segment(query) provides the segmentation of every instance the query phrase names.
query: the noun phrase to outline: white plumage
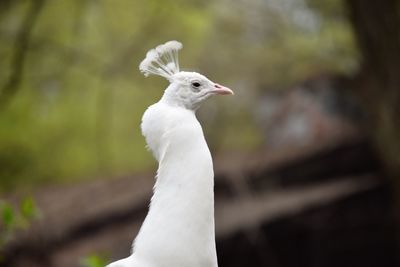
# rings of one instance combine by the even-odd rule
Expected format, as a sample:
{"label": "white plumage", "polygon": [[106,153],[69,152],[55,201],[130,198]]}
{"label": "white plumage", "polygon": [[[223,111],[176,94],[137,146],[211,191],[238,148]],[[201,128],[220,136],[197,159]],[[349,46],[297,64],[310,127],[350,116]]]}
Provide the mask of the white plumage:
{"label": "white plumage", "polygon": [[176,41],[170,41],[149,51],[139,68],[145,75],[154,74],[164,77],[171,82],[161,99],[147,109],[143,116],[141,126],[143,134],[150,149],[159,163],[154,191],[148,214],[133,244],[131,256],[108,265],[108,267],[217,267],[214,226],[214,197],[213,193],[214,179],[212,160],[201,126],[195,115],[195,111],[204,100],[215,94],[234,94],[231,90],[215,83],[200,74],[192,72],[180,72],[178,61],[178,50],[182,49],[182,44]]}

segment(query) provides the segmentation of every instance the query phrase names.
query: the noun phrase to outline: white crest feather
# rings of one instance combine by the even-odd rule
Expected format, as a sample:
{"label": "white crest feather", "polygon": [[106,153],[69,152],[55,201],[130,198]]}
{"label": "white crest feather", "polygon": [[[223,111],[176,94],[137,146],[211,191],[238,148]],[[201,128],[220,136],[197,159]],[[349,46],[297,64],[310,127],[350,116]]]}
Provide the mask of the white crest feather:
{"label": "white crest feather", "polygon": [[146,57],[140,64],[139,67],[140,70],[146,77],[151,74],[158,75],[166,78],[170,81],[171,76],[179,72],[180,71],[179,66],[178,55],[178,51],[183,47],[181,43],[177,41],[170,41],[158,46],[154,49],[147,52]]}

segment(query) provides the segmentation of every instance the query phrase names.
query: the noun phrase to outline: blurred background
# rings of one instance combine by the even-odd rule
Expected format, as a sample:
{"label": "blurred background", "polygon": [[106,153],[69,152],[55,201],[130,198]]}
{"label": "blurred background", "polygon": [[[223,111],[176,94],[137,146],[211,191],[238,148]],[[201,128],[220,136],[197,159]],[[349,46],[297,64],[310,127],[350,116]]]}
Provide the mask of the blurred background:
{"label": "blurred background", "polygon": [[323,267],[336,266],[398,266],[400,173],[400,0],[154,0],[0,0],[0,266],[25,267],[98,267],[129,254],[130,246],[147,211],[157,164],[145,147],[139,126],[144,109],[159,99],[169,83],[160,77],[145,78],[137,68],[149,49],[169,40],[180,40],[184,46],[180,54],[181,69],[199,71],[214,81],[232,88],[236,96],[210,99],[198,112],[215,164],[216,229],[219,266]]}

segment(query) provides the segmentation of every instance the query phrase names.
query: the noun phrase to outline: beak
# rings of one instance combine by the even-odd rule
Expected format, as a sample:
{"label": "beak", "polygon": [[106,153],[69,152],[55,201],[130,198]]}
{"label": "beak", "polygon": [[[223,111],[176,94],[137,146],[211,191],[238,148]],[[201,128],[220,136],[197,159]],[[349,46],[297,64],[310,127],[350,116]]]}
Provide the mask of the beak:
{"label": "beak", "polygon": [[234,95],[234,92],[230,89],[221,85],[217,84],[214,84],[214,87],[212,91],[211,89],[211,93],[221,95]]}

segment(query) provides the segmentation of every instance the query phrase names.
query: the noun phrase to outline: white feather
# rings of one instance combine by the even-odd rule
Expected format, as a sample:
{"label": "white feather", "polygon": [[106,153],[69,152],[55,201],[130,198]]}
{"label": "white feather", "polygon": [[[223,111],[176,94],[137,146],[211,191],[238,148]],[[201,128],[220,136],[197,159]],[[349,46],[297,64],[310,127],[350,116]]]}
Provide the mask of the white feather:
{"label": "white feather", "polygon": [[140,70],[146,77],[151,74],[158,75],[166,78],[171,81],[171,76],[179,72],[180,71],[179,67],[178,52],[183,47],[181,43],[177,41],[170,41],[158,46],[154,49],[148,51],[145,59],[140,63],[139,68]]}
{"label": "white feather", "polygon": [[159,162],[158,174],[148,214],[134,242],[132,256],[114,263],[108,267],[206,267],[217,267],[217,259],[215,245],[214,220],[213,171],[212,158],[205,140],[202,129],[193,111],[180,107],[173,107],[161,101],[148,108],[143,117],[142,124],[142,131],[150,148]]}

